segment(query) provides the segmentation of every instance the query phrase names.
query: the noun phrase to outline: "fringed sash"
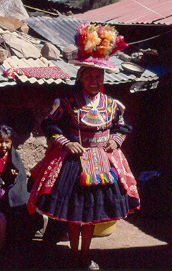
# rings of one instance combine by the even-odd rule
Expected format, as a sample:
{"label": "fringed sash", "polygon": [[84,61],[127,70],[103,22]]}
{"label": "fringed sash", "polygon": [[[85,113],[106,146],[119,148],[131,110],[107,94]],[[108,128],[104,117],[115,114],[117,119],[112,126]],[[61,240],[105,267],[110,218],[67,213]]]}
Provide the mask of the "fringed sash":
{"label": "fringed sash", "polygon": [[105,152],[102,148],[91,148],[86,150],[80,158],[83,171],[80,176],[80,185],[84,186],[99,185],[111,184],[117,181],[117,174],[113,168],[111,171],[109,160]]}
{"label": "fringed sash", "polygon": [[139,199],[139,196],[137,188],[137,184],[135,179],[132,173],[128,163],[122,151],[118,148],[119,149],[115,149],[112,153],[108,152],[106,154],[108,158],[111,163],[115,168],[119,177],[119,180],[122,185],[126,191],[129,196],[132,197]]}

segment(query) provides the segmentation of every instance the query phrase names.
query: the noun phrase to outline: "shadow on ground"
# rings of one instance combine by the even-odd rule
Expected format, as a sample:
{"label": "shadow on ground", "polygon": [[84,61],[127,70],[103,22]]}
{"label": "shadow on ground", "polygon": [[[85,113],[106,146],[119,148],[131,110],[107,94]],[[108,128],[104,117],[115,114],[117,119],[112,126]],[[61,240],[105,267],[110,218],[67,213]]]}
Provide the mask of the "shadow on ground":
{"label": "shadow on ground", "polygon": [[146,215],[146,214],[141,212],[140,214],[139,212],[128,216],[125,220],[130,223],[137,227],[142,231],[147,234],[153,236],[153,237],[165,242],[172,246],[172,216],[171,214],[164,216],[155,217]]}
{"label": "shadow on ground", "polygon": [[[100,270],[108,271],[113,270],[172,270],[172,236],[171,232],[172,218],[171,216],[155,218],[148,217],[137,213],[128,216],[127,221],[137,227],[145,233],[165,242],[165,244],[156,246],[149,246],[106,249],[91,249],[91,258],[100,265]],[[5,271],[27,271],[37,271],[72,270],[77,270],[77,268],[73,266],[70,260],[70,251],[69,246],[64,242],[63,246],[61,243],[54,245],[50,243],[45,243],[41,240],[33,240],[28,244],[17,245],[6,248],[0,256],[0,270]]]}
{"label": "shadow on ground", "polygon": [[[92,259],[99,263],[100,267],[100,270],[151,270],[155,269],[158,270],[172,270],[172,250],[170,245],[162,245],[164,246],[145,247],[129,248],[113,249],[107,250],[99,249],[91,250]],[[64,245],[48,246],[44,246],[43,242],[37,241],[33,241],[30,247],[26,249],[21,251],[16,249],[11,252],[7,251],[1,260],[1,270],[5,271],[8,270],[24,271],[25,270],[45,271],[58,270],[77,270],[77,268],[72,266],[70,259],[69,247]]]}

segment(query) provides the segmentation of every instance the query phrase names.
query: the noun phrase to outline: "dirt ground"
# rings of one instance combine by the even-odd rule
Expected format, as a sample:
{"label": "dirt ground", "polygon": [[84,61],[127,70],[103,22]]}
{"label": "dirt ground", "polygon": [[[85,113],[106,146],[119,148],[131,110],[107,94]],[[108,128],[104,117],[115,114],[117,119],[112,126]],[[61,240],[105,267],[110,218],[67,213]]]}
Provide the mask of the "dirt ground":
{"label": "dirt ground", "polygon": [[[90,254],[92,259],[96,261],[100,266],[100,270],[168,270],[172,270],[172,243],[171,228],[172,216],[165,217],[151,218],[139,214],[129,215],[127,219],[118,221],[115,228],[114,232],[110,235],[106,237],[96,237],[92,239]],[[45,245],[41,238],[34,238],[30,246],[21,249],[16,247],[12,252],[6,251],[1,256],[1,270],[31,270],[36,271],[41,270],[45,271],[60,270],[76,270],[70,261],[69,241],[61,242],[54,244],[49,243]]]}

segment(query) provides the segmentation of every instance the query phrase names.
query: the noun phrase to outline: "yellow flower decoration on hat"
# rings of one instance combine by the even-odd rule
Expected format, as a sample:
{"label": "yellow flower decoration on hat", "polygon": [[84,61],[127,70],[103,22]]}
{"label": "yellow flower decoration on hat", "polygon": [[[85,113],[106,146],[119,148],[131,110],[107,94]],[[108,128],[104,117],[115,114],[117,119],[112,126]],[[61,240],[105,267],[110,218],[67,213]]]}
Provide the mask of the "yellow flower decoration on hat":
{"label": "yellow flower decoration on hat", "polygon": [[80,57],[85,58],[90,56],[104,58],[110,52],[113,47],[116,40],[116,31],[115,27],[111,27],[108,25],[103,26],[99,23],[98,25],[85,23],[80,25],[77,30],[78,31],[75,38],[76,39],[76,43],[78,47],[78,52]]}

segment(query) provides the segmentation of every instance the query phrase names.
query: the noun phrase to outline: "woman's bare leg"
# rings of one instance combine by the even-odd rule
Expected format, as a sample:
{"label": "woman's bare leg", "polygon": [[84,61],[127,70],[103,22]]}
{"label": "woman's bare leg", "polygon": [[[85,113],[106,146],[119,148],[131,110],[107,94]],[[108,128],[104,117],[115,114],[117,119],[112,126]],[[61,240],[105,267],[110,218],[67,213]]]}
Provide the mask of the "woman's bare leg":
{"label": "woman's bare leg", "polygon": [[79,239],[81,228],[81,224],[74,223],[70,223],[69,221],[68,225],[68,229],[70,242],[72,257],[78,257],[78,251]]}
{"label": "woman's bare leg", "polygon": [[91,242],[91,240],[93,236],[94,229],[94,225],[90,224],[84,224],[86,225],[82,225],[81,231],[82,235],[81,254],[82,262],[85,263],[88,261],[89,255],[89,250]]}

